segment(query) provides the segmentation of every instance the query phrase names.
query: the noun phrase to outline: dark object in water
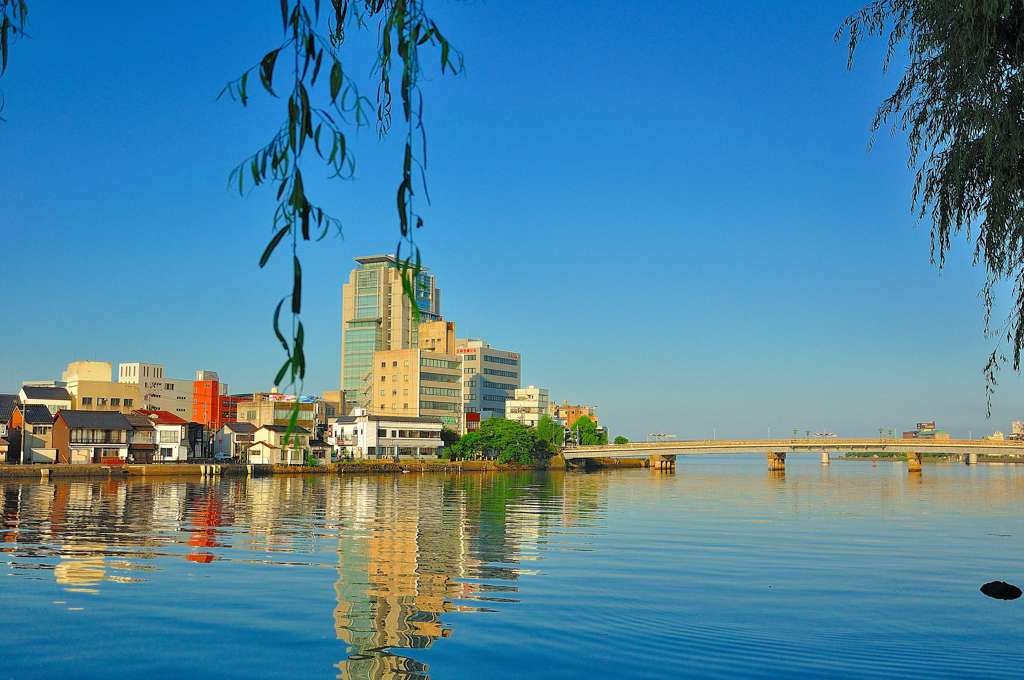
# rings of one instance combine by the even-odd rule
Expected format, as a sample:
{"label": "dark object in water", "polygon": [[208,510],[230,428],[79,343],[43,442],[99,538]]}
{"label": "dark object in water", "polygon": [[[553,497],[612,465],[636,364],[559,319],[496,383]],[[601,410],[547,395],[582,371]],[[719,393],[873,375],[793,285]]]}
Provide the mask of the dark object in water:
{"label": "dark object in water", "polygon": [[1008,600],[1013,600],[1021,597],[1022,593],[1021,589],[1014,585],[1001,581],[992,581],[981,586],[980,591],[987,596],[997,599]]}

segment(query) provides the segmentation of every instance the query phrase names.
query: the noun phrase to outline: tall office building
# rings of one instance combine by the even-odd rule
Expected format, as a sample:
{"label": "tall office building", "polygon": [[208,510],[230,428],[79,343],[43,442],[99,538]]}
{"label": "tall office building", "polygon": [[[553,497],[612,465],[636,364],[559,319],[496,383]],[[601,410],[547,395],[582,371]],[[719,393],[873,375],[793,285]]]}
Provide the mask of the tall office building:
{"label": "tall office building", "polygon": [[487,342],[479,339],[461,339],[456,341],[456,352],[462,358],[464,407],[465,413],[478,413],[482,419],[505,417],[505,402],[514,398],[516,388],[520,388],[521,366],[520,354],[491,347]]}
{"label": "tall office building", "polygon": [[192,380],[173,379],[166,376],[162,365],[135,362],[119,364],[118,383],[138,385],[140,393],[140,408],[167,411],[187,421],[191,420],[193,413],[194,385]]}
{"label": "tall office building", "polygon": [[[342,288],[342,331],[341,388],[344,393],[344,411],[350,413],[353,407],[370,408],[374,352],[418,348],[418,325],[414,319],[412,305],[404,291],[399,261],[392,254],[356,258],[357,265]],[[440,291],[436,286],[434,275],[424,267],[413,282],[416,304],[420,314],[420,322],[440,320]]]}

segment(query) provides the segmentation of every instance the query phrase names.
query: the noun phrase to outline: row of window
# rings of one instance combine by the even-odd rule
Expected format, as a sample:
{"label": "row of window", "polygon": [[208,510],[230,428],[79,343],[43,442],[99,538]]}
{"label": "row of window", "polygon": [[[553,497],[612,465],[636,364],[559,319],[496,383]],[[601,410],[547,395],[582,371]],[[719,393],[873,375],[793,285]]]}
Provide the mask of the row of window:
{"label": "row of window", "polygon": [[458,375],[442,374],[427,372],[421,372],[421,381],[446,382],[458,383],[460,379]]}
{"label": "row of window", "polygon": [[388,430],[382,428],[378,430],[378,437],[385,438],[440,438],[440,431],[394,430]]}
{"label": "row of window", "polygon": [[482,373],[489,375],[493,375],[505,377],[514,378],[518,377],[518,373],[511,371],[496,369],[484,368]]}
{"label": "row of window", "polygon": [[421,401],[420,405],[422,410],[455,411],[460,411],[462,406],[458,403],[427,401]]}
{"label": "row of window", "polygon": [[127,434],[125,430],[107,430],[80,428],[71,429],[70,438],[71,443],[125,443]]}
{"label": "row of window", "polygon": [[508,397],[504,395],[497,395],[485,394],[481,397],[483,401],[488,401],[504,403],[508,400]]}
{"label": "row of window", "polygon": [[453,369],[459,369],[462,364],[458,361],[452,361],[429,358],[421,358],[421,366],[425,367],[429,367]]}
{"label": "row of window", "polygon": [[[122,403],[122,398],[109,398],[109,405],[113,407],[121,407]],[[108,398],[104,397],[97,397],[95,400],[96,406],[108,406]],[[81,404],[84,406],[89,406],[93,405],[94,398],[91,397],[81,397]],[[133,399],[124,398],[123,401],[123,407],[133,407]]]}
{"label": "row of window", "polygon": [[431,387],[421,386],[420,393],[424,395],[438,396],[457,397],[461,395],[460,389]]}
{"label": "row of window", "polygon": [[516,359],[505,357],[488,355],[484,355],[484,360],[488,362],[509,365],[518,365],[519,361]]}
{"label": "row of window", "polygon": [[493,389],[503,390],[510,393],[514,392],[516,386],[502,383],[497,383],[485,380],[483,382],[483,387]]}

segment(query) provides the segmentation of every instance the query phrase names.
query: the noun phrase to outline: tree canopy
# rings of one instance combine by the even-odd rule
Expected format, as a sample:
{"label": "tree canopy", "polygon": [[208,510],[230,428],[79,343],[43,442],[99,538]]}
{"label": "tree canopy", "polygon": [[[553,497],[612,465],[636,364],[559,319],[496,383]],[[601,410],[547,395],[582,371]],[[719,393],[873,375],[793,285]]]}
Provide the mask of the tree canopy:
{"label": "tree canopy", "polygon": [[585,446],[607,444],[607,432],[598,429],[597,425],[589,416],[582,416],[574,422],[573,429],[578,429],[579,435],[579,444]]}
{"label": "tree canopy", "polygon": [[614,438],[614,444],[619,445],[625,444],[629,443],[629,440],[626,436],[619,435]]}
{"label": "tree canopy", "polygon": [[[845,20],[836,33],[836,40],[847,38],[850,68],[855,52],[864,37],[876,36],[887,40],[883,68],[887,70],[901,45],[907,50],[907,65],[895,90],[881,103],[873,122],[873,131],[890,124],[894,132],[907,132],[910,166],[916,170],[912,206],[919,217],[931,220],[932,259],[941,269],[955,235],[974,240],[974,261],[983,265],[988,276],[982,290],[986,332],[1002,338],[1011,346],[1013,370],[1019,370],[1024,339],[1024,116],[1024,4],[1016,0],[976,0],[968,3],[945,0],[877,0]],[[1005,322],[996,332],[990,324],[996,284],[1010,282],[1015,300]],[[998,345],[992,352],[985,367],[990,407],[996,372],[1005,360]]]}
{"label": "tree canopy", "polygon": [[451,447],[451,458],[456,459],[466,459],[480,457],[495,457],[498,463],[531,465],[546,459],[551,452],[548,447],[548,443],[540,438],[535,430],[515,421],[498,418],[483,420],[479,430],[465,434],[462,438]]}
{"label": "tree canopy", "polygon": [[540,418],[537,424],[536,429],[537,436],[543,441],[548,444],[550,451],[555,452],[563,445],[564,427],[548,415],[544,414]]}

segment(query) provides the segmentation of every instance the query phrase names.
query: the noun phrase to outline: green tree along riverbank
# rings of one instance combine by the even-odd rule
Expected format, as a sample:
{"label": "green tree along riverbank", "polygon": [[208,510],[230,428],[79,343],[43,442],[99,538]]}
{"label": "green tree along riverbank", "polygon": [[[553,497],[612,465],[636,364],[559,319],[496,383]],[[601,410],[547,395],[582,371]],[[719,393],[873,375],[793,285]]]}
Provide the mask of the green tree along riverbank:
{"label": "green tree along riverbank", "polygon": [[557,447],[552,443],[541,438],[537,430],[514,421],[498,418],[484,420],[477,431],[467,433],[451,446],[445,448],[451,460],[463,460],[486,457],[493,458],[500,464],[534,465],[545,461],[557,451]]}

